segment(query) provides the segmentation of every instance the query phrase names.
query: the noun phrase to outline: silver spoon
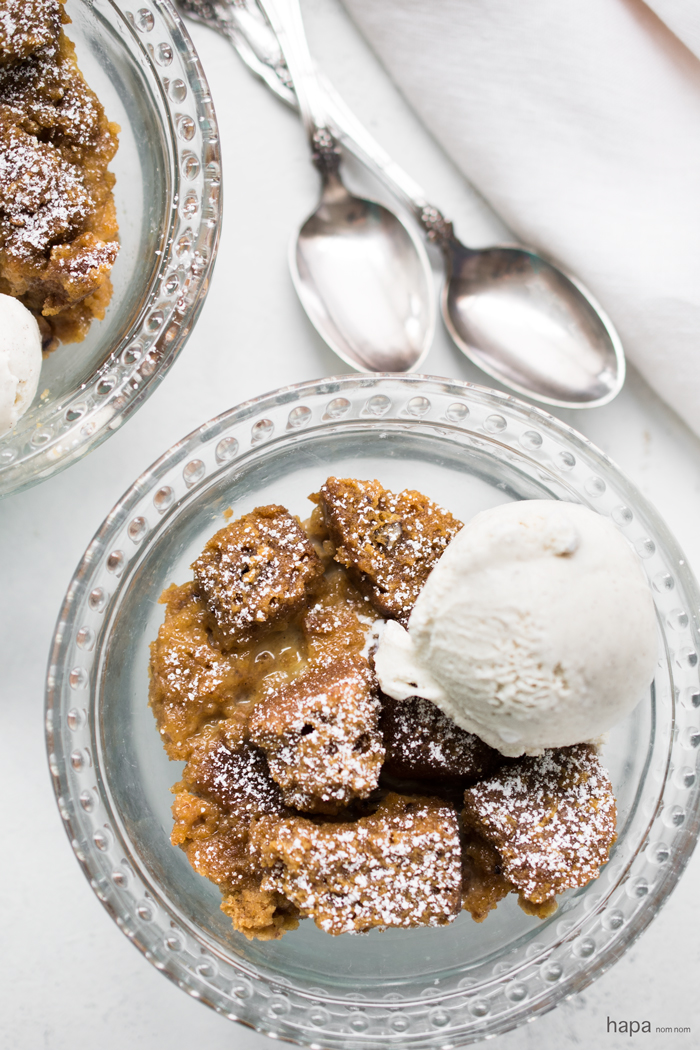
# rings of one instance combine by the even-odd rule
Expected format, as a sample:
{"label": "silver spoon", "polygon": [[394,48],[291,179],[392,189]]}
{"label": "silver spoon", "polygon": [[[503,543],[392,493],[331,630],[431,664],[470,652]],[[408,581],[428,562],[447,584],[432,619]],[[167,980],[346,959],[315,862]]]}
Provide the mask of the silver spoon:
{"label": "silver spoon", "polygon": [[[290,245],[290,268],[296,291],[311,322],[332,350],[352,367],[360,370],[402,372],[417,368],[427,355],[433,340],[436,320],[435,292],[432,271],[423,242],[392,212],[377,202],[350,194],[339,175],[340,152],[324,111],[321,92],[317,89],[315,71],[306,43],[298,6],[285,0],[265,0],[265,11],[279,41],[288,71],[288,84],[293,82],[314,162],[322,178],[320,204],[304,222]],[[182,3],[183,11],[221,27],[217,14],[223,5]],[[256,22],[250,19],[248,31],[255,32]]]}
{"label": "silver spoon", "polygon": [[[610,320],[581,284],[537,253],[513,244],[477,250],[467,248],[455,237],[453,227],[437,208],[429,204],[422,189],[392,160],[351,113],[326,79],[320,76],[326,116],[343,145],[352,152],[406,204],[431,240],[439,245],[445,257],[445,282],[441,299],[444,322],[457,346],[487,374],[520,393],[553,406],[590,408],[606,404],[616,396],[625,381],[625,360],[620,340]],[[178,0],[188,13],[223,33],[230,39],[247,65],[286,103],[297,105],[275,27],[264,24],[253,0]],[[296,32],[304,32],[299,14]]]}

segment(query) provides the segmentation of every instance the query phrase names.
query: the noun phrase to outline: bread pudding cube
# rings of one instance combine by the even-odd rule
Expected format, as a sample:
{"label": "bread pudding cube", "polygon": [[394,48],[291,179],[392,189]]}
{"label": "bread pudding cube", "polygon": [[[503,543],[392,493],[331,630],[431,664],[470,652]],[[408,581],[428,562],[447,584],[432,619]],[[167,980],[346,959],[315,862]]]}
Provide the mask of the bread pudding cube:
{"label": "bread pudding cube", "polygon": [[521,902],[541,904],[567,889],[584,885],[599,875],[599,867],[606,862],[615,836],[616,806],[609,777],[601,765],[594,747],[586,744],[547,750],[540,756],[528,757],[501,769],[492,777],[465,791],[464,823],[497,849],[502,859],[503,874],[520,894]]}
{"label": "bread pudding cube", "polygon": [[335,546],[335,560],[346,567],[352,580],[381,614],[406,624],[414,603],[430,572],[450,541],[462,527],[462,523],[421,493],[409,489],[395,495],[375,480],[366,481],[329,477],[317,497],[330,539]]}
{"label": "bread pudding cube", "polygon": [[386,753],[384,771],[391,776],[402,779],[434,781],[446,786],[464,787],[490,774],[503,763],[503,757],[473,734],[462,729],[429,700],[415,696],[400,701],[380,692],[382,707],[380,726]]}
{"label": "bread pudding cube", "polygon": [[256,706],[249,721],[249,738],[266,753],[271,775],[280,787],[285,804],[304,811],[334,814],[355,798],[366,799],[377,785],[384,752],[378,727],[379,703],[372,688],[371,673],[366,661],[345,659],[326,666],[312,668],[292,682],[273,693]]}
{"label": "bread pudding cube", "polygon": [[251,848],[249,829],[252,821],[264,815],[277,820],[286,813],[278,787],[270,777],[264,754],[245,740],[243,724],[229,720],[207,728],[201,736],[183,773],[183,780],[174,787],[176,797],[173,807],[174,825],[170,841],[183,849],[195,871],[217,884],[225,896],[220,908],[233,919],[235,927],[247,937],[265,940],[276,939],[298,925],[298,910],[279,893],[262,887],[263,869],[256,851]]}
{"label": "bread pudding cube", "polygon": [[302,817],[255,821],[251,829],[251,838],[269,872],[263,879],[263,888],[278,892],[295,904],[302,916],[310,916],[323,931],[336,935],[348,932],[366,932],[373,928],[431,926],[445,925],[453,921],[460,910],[461,858],[457,814],[453,808],[439,799],[388,794],[373,815],[349,823],[317,823]]}
{"label": "bread pudding cube", "polygon": [[209,540],[200,556],[193,564],[196,586],[209,611],[209,625],[215,644],[225,650],[245,645],[265,629],[285,624],[306,605],[310,594],[322,575],[323,567],[314,547],[296,518],[280,505],[261,506],[223,528]]}

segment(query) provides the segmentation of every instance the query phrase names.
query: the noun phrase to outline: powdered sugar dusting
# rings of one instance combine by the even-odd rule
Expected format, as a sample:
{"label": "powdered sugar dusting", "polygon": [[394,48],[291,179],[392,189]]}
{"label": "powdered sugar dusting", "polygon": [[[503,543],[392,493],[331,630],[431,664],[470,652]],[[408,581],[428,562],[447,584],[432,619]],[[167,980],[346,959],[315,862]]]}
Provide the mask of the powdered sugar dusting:
{"label": "powdered sugar dusting", "polygon": [[15,127],[11,127],[0,133],[0,212],[7,224],[3,241],[3,249],[17,258],[30,259],[42,254],[48,245],[62,243],[71,238],[84,224],[92,208],[92,202],[78,170],[64,160],[54,146],[40,141]]}
{"label": "powdered sugar dusting", "polygon": [[304,606],[313,583],[322,575],[322,566],[313,546],[297,521],[284,507],[273,505],[259,508],[218,532],[207,544],[202,554],[193,565],[197,586],[207,604],[218,643],[228,647],[243,644],[253,637],[258,627],[284,620]]}
{"label": "powdered sugar dusting", "polygon": [[368,666],[346,660],[330,666],[312,669],[292,683],[267,697],[253,712],[249,724],[251,739],[266,751],[272,777],[282,787],[285,803],[305,811],[335,812],[354,798],[367,798],[377,785],[384,754],[378,727],[379,703],[372,690]]}
{"label": "powdered sugar dusting", "polygon": [[454,920],[460,907],[461,860],[457,818],[452,808],[432,798],[409,799],[390,794],[374,815],[349,824],[315,824],[303,818],[287,818],[273,825],[264,819],[253,827],[251,835],[255,847],[261,851],[263,864],[272,868],[262,886],[282,893],[327,933],[363,932],[372,928],[428,926],[444,925]]}
{"label": "powdered sugar dusting", "polygon": [[40,50],[55,47],[61,24],[61,8],[57,0],[34,0],[30,3],[25,0],[4,0],[0,12],[0,53],[3,65],[13,65]]}
{"label": "powdered sugar dusting", "polygon": [[383,488],[378,481],[329,478],[319,492],[320,503],[331,538],[336,547],[335,559],[347,567],[358,585],[368,596],[379,611],[405,623],[421,588],[435,563],[461,527],[461,522],[420,493],[410,490],[395,494]]}
{"label": "powdered sugar dusting", "polygon": [[112,292],[109,276],[118,252],[116,211],[112,191],[115,176],[106,169],[117,149],[117,126],[109,123],[102,107],[77,68],[74,48],[61,29],[68,20],[61,0],[5,0],[0,11],[0,291],[18,297],[37,317],[46,349],[53,349],[59,341],[76,341],[86,336],[92,317],[102,317]]}
{"label": "powdered sugar dusting", "polygon": [[258,749],[244,743],[230,749],[223,740],[214,741],[202,754],[195,753],[189,764],[186,778],[188,783],[229,811],[234,812],[240,817],[283,812],[283,806],[279,789],[270,777],[264,757]]}
{"label": "powdered sugar dusting", "polygon": [[437,780],[465,784],[487,775],[503,761],[501,756],[474,735],[460,728],[430,701],[420,697],[411,697],[401,702],[381,693],[383,707],[380,724],[387,753],[385,767],[387,772],[399,777]]}
{"label": "powdered sugar dusting", "polygon": [[589,745],[577,745],[572,747],[545,751],[542,756],[524,759],[465,792],[465,822],[495,846],[503,858],[503,872],[524,898],[535,903],[541,903],[568,888],[580,886],[599,875],[599,866],[605,862],[615,835],[616,806],[609,777],[601,765],[594,748]]}

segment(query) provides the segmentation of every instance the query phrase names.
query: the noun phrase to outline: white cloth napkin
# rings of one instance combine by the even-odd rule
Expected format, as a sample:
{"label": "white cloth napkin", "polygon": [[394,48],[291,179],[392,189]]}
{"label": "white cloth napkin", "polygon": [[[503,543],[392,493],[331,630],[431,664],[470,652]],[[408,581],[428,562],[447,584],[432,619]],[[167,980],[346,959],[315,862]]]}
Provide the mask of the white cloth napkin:
{"label": "white cloth napkin", "polygon": [[700,434],[700,0],[505,0],[343,0],[403,93],[463,172],[523,241],[546,250],[589,287],[616,323],[628,355],[654,389]]}

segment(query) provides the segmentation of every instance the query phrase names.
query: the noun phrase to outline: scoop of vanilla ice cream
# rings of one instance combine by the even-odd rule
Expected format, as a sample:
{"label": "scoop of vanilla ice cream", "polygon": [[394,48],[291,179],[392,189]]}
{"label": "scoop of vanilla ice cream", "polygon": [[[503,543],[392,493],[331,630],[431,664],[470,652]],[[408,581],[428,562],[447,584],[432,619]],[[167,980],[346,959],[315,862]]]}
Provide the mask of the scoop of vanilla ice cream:
{"label": "scoop of vanilla ice cream", "polygon": [[17,299],[0,293],[0,435],[12,428],[31,403],[36,392],[42,363],[42,342],[37,321],[27,308]]}
{"label": "scoop of vanilla ice cream", "polygon": [[504,505],[480,513],[452,540],[421,591],[405,630],[393,621],[386,625],[375,656],[375,667],[383,691],[398,699],[417,694],[433,701],[454,721],[506,755],[536,754],[547,748],[594,740],[633,710],[652,681],[659,650],[654,603],[639,560],[612,522],[579,504],[533,500]]}

